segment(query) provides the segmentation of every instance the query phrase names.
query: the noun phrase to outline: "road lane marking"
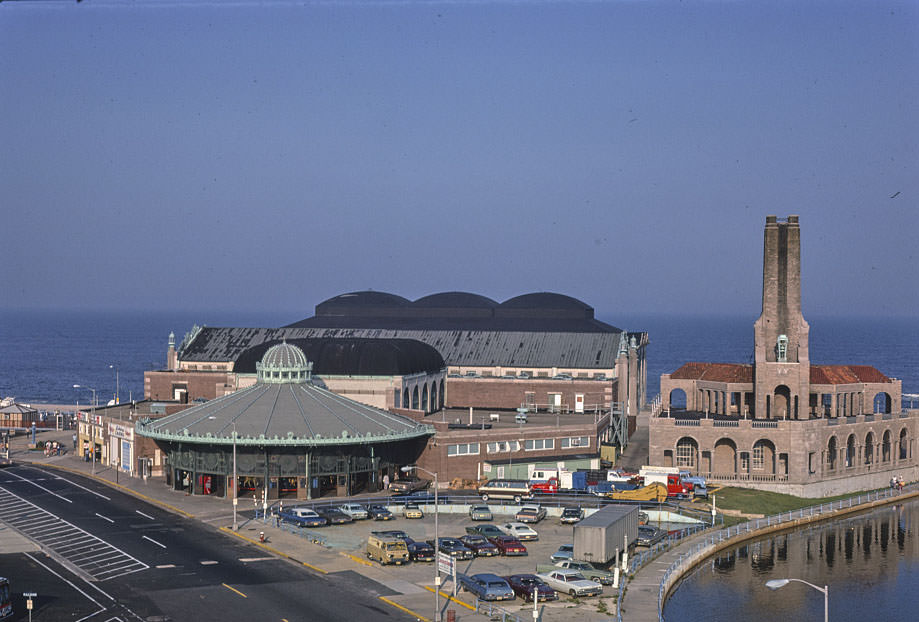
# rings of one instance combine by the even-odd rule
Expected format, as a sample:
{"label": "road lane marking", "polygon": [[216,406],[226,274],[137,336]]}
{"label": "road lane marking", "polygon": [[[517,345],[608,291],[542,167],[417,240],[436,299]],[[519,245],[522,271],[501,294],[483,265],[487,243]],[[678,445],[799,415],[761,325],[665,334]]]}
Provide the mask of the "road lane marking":
{"label": "road lane marking", "polygon": [[[452,601],[473,611],[477,611],[475,607],[463,601],[453,597],[448,593],[441,591],[438,593],[449,601]],[[427,590],[433,593],[434,592],[434,588],[430,586],[422,586]]]}
{"label": "road lane marking", "polygon": [[412,616],[423,622],[431,622],[430,619],[423,616],[395,602],[384,596],[380,596],[379,599],[396,608],[408,613]]}
{"label": "road lane marking", "polygon": [[220,531],[250,543],[284,558],[292,560],[321,574],[329,574],[329,571],[320,568],[267,545],[234,531],[227,527],[219,527]]}
{"label": "road lane marking", "polygon": [[168,548],[163,544],[145,535],[141,538],[145,539],[162,548],[164,549]]}
{"label": "road lane marking", "polygon": [[24,554],[32,560],[32,561],[41,566],[50,573],[57,577],[72,587],[76,591],[85,597],[101,609],[76,621],[79,622],[93,617],[105,611],[106,607],[94,599],[70,581],[56,572],[52,569],[28,553]]}
{"label": "road lane marking", "polygon": [[56,475],[56,479],[64,481],[74,486],[101,498],[106,500],[111,501],[111,498],[102,494],[85,487],[77,483],[62,477]]}
{"label": "road lane marking", "polygon": [[95,515],[109,522],[109,523],[113,523],[115,522],[114,520],[102,515],[98,513],[95,513]]}
{"label": "road lane marking", "polygon": [[201,565],[214,565],[220,563],[217,561],[209,560],[205,560],[200,562]]}
{"label": "road lane marking", "polygon": [[[77,572],[83,572],[93,579],[101,581],[149,569],[148,565],[97,537],[77,527],[73,524],[0,486],[0,519],[19,532],[51,553],[59,556],[74,566]],[[106,555],[113,556],[120,560],[120,564],[107,563],[103,565],[93,560]],[[36,522],[44,522],[49,516],[57,521],[57,528],[35,527]],[[60,535],[73,532],[73,536]],[[83,557],[87,551],[91,557]]]}
{"label": "road lane marking", "polygon": [[155,518],[149,515],[144,513],[139,510],[135,510],[135,512],[146,518],[150,519],[151,520],[156,520]]}
{"label": "road lane marking", "polygon": [[159,569],[169,569],[174,568],[177,566],[174,564],[165,564],[161,565],[157,565],[156,568]]}
{"label": "road lane marking", "polygon": [[277,559],[270,556],[268,557],[244,558],[239,558],[239,561],[247,563],[252,562],[269,561]]}
{"label": "road lane marking", "polygon": [[236,593],[244,598],[249,598],[245,594],[238,590],[230,586],[225,583],[222,583],[223,586],[232,591]]}
{"label": "road lane marking", "polygon": [[73,501],[54,492],[49,489],[34,482],[15,473],[9,473],[13,476],[32,485],[53,495],[69,503],[73,503]]}

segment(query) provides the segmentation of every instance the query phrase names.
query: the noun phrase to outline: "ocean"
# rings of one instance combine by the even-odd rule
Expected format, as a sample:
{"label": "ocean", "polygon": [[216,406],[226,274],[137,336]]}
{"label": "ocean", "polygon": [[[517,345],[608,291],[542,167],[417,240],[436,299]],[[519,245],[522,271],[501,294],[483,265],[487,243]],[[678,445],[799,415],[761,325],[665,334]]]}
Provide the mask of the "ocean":
{"label": "ocean", "polygon": [[[100,405],[114,398],[117,383],[121,401],[143,398],[143,371],[164,368],[169,332],[175,332],[177,345],[194,324],[216,326],[282,326],[310,316],[311,312],[266,312],[46,311],[4,310],[0,312],[0,397],[12,396],[24,403],[88,404],[93,396],[91,390],[73,388],[74,384],[95,389]],[[671,372],[687,361],[750,363],[753,355],[753,317],[648,315],[599,319],[629,331],[643,330],[649,332],[648,365],[648,399],[658,394],[660,374]],[[904,393],[919,393],[919,322],[909,318],[809,318],[811,363],[821,364],[864,364],[874,366],[887,376],[902,379]]]}

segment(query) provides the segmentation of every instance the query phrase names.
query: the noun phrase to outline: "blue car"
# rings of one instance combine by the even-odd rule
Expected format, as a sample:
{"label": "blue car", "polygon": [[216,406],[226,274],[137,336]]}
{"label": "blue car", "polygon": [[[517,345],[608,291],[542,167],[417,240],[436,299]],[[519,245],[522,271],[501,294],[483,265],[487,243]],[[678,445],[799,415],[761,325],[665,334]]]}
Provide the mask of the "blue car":
{"label": "blue car", "polygon": [[505,579],[497,575],[490,573],[483,573],[470,576],[462,575],[459,580],[461,585],[464,590],[473,594],[480,600],[491,601],[514,600],[515,594],[512,588]]}

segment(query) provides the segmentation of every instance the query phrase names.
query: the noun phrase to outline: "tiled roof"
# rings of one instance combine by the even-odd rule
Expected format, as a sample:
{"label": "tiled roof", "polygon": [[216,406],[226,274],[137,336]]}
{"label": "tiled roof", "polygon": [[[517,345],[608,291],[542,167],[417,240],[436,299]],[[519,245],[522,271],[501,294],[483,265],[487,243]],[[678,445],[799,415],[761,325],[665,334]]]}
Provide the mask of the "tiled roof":
{"label": "tiled roof", "polygon": [[671,374],[671,379],[700,380],[731,383],[753,383],[753,366],[748,364],[691,362],[685,364]]}
{"label": "tiled roof", "polygon": [[858,365],[811,365],[810,370],[810,384],[828,384],[832,385],[841,384],[872,383],[891,383],[891,379],[872,366]]}

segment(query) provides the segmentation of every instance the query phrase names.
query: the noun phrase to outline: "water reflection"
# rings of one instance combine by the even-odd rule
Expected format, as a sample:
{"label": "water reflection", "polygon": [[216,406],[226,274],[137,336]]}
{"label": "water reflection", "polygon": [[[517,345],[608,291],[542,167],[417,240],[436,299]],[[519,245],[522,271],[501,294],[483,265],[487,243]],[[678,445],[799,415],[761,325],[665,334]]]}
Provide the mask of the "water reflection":
{"label": "water reflection", "polygon": [[820,586],[829,585],[830,620],[862,622],[882,616],[887,620],[919,620],[919,538],[915,532],[919,519],[919,500],[907,504],[883,508],[834,523],[815,526],[750,542],[720,553],[691,573],[671,595],[664,612],[666,622],[700,621],[751,622],[782,620],[823,619],[823,596],[805,585],[794,583],[774,592],[764,587],[769,579],[798,578]]}

